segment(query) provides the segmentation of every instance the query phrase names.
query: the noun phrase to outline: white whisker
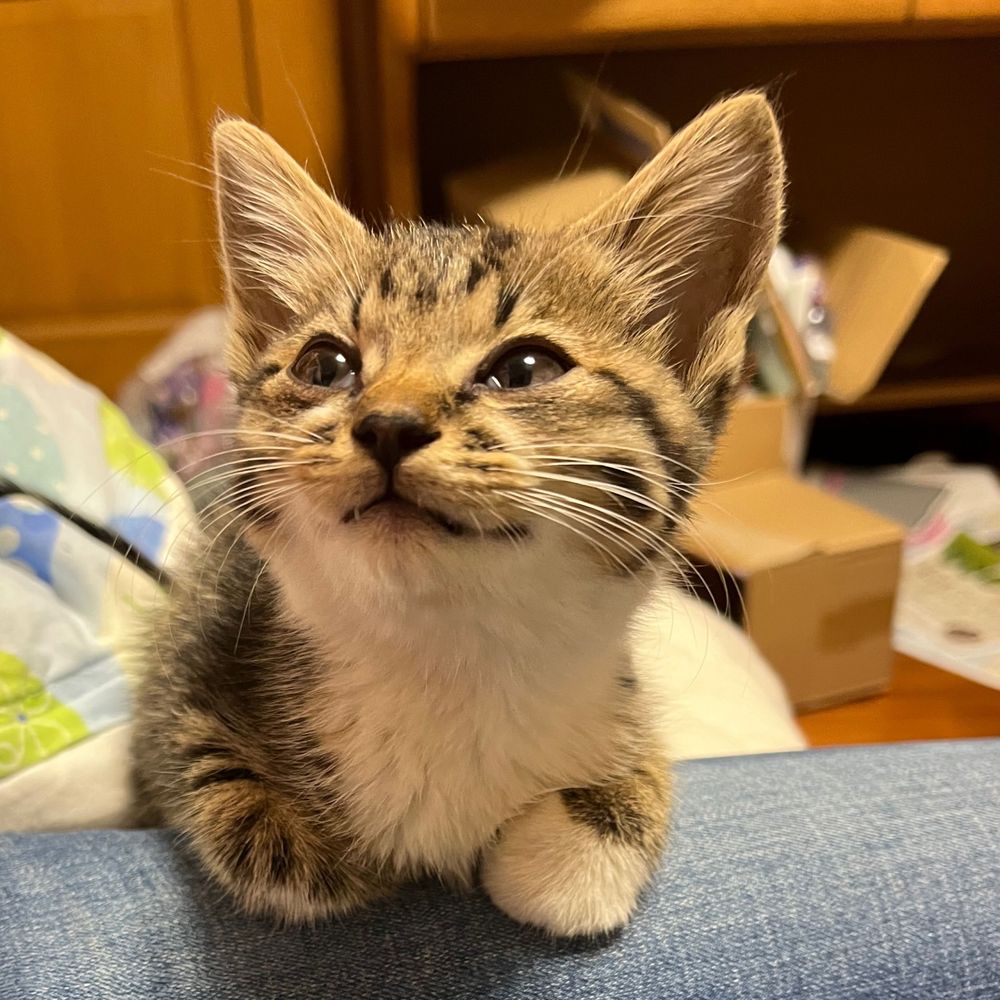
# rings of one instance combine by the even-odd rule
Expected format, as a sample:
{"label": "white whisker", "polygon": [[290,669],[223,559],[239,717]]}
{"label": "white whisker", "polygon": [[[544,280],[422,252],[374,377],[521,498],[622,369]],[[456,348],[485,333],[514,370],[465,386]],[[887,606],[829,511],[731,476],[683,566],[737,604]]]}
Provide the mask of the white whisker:
{"label": "white whisker", "polygon": [[558,473],[551,473],[534,470],[517,470],[515,475],[586,487],[610,495],[617,496],[656,512],[669,519],[674,519],[677,515],[667,507],[652,500],[640,493],[626,488],[582,477],[568,476]]}
{"label": "white whisker", "polygon": [[540,501],[532,499],[528,494],[521,494],[514,491],[509,493],[504,492],[500,495],[505,495],[527,512],[543,518],[563,527],[603,552],[628,574],[629,568],[626,563],[606,546],[578,528],[553,515],[549,509]]}

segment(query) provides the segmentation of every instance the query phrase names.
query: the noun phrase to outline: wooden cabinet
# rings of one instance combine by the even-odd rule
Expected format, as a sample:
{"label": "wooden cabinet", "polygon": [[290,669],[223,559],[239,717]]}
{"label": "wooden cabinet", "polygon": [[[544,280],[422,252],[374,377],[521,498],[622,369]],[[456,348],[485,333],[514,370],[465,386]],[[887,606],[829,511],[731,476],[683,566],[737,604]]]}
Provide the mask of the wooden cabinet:
{"label": "wooden cabinet", "polygon": [[373,216],[415,214],[420,208],[419,148],[429,129],[418,113],[418,76],[433,64],[477,55],[504,56],[721,45],[810,39],[990,34],[1000,30],[999,0],[619,0],[190,0],[0,0],[0,321],[109,391],[190,308],[219,299],[208,163],[210,124],[218,108],[261,123],[325,184],[329,180]]}
{"label": "wooden cabinet", "polygon": [[111,391],[174,322],[192,308],[219,298],[208,163],[210,126],[217,109],[258,120],[325,179],[321,156],[336,181],[343,181],[337,4],[324,0],[15,0],[0,3],[0,225],[0,323],[39,345],[74,370]]}
{"label": "wooden cabinet", "polygon": [[133,309],[203,301],[210,293],[210,247],[195,242],[203,235],[205,221],[198,189],[165,175],[202,156],[185,72],[184,33],[172,0],[101,2],[90,0],[35,0],[0,5],[0,56],[4,82],[0,87],[0,234],[4,263],[0,287],[0,314],[12,321],[22,316]]}

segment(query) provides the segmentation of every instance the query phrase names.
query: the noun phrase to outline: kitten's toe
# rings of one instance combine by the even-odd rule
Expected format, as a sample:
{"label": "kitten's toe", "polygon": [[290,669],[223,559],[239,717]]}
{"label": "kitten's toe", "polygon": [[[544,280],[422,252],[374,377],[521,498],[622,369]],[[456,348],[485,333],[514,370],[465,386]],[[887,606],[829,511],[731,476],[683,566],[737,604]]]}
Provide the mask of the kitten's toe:
{"label": "kitten's toe", "polygon": [[537,926],[557,936],[599,935],[619,929],[628,923],[641,891],[649,879],[656,858],[638,845],[602,834],[592,826],[572,818],[559,794],[551,794],[511,821],[485,857],[482,870],[482,884],[495,905],[514,920]]}

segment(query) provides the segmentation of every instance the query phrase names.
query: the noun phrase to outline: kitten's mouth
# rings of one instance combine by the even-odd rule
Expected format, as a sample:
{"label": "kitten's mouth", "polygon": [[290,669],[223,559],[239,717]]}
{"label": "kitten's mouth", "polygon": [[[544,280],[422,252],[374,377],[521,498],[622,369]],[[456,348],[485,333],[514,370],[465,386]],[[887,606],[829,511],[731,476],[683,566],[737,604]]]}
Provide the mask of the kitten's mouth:
{"label": "kitten's mouth", "polygon": [[346,524],[358,522],[364,519],[384,516],[401,520],[416,520],[432,524],[452,535],[463,535],[468,533],[468,528],[449,519],[439,512],[401,497],[390,487],[384,493],[368,502],[349,511],[341,521]]}

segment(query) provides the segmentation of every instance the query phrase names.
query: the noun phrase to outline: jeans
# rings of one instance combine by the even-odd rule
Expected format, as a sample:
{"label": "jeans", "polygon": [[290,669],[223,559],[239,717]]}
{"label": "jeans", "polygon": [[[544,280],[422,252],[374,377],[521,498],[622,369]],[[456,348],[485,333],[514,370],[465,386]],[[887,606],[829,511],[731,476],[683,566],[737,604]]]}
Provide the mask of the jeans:
{"label": "jeans", "polygon": [[1000,998],[1000,740],[900,745],[696,761],[679,766],[673,831],[663,863],[629,928],[610,939],[560,941],[509,921],[478,892],[456,894],[434,884],[418,884],[359,914],[309,927],[283,929],[236,913],[165,831],[116,831],[0,836],[0,998],[248,998],[525,998],[793,1000]]}

